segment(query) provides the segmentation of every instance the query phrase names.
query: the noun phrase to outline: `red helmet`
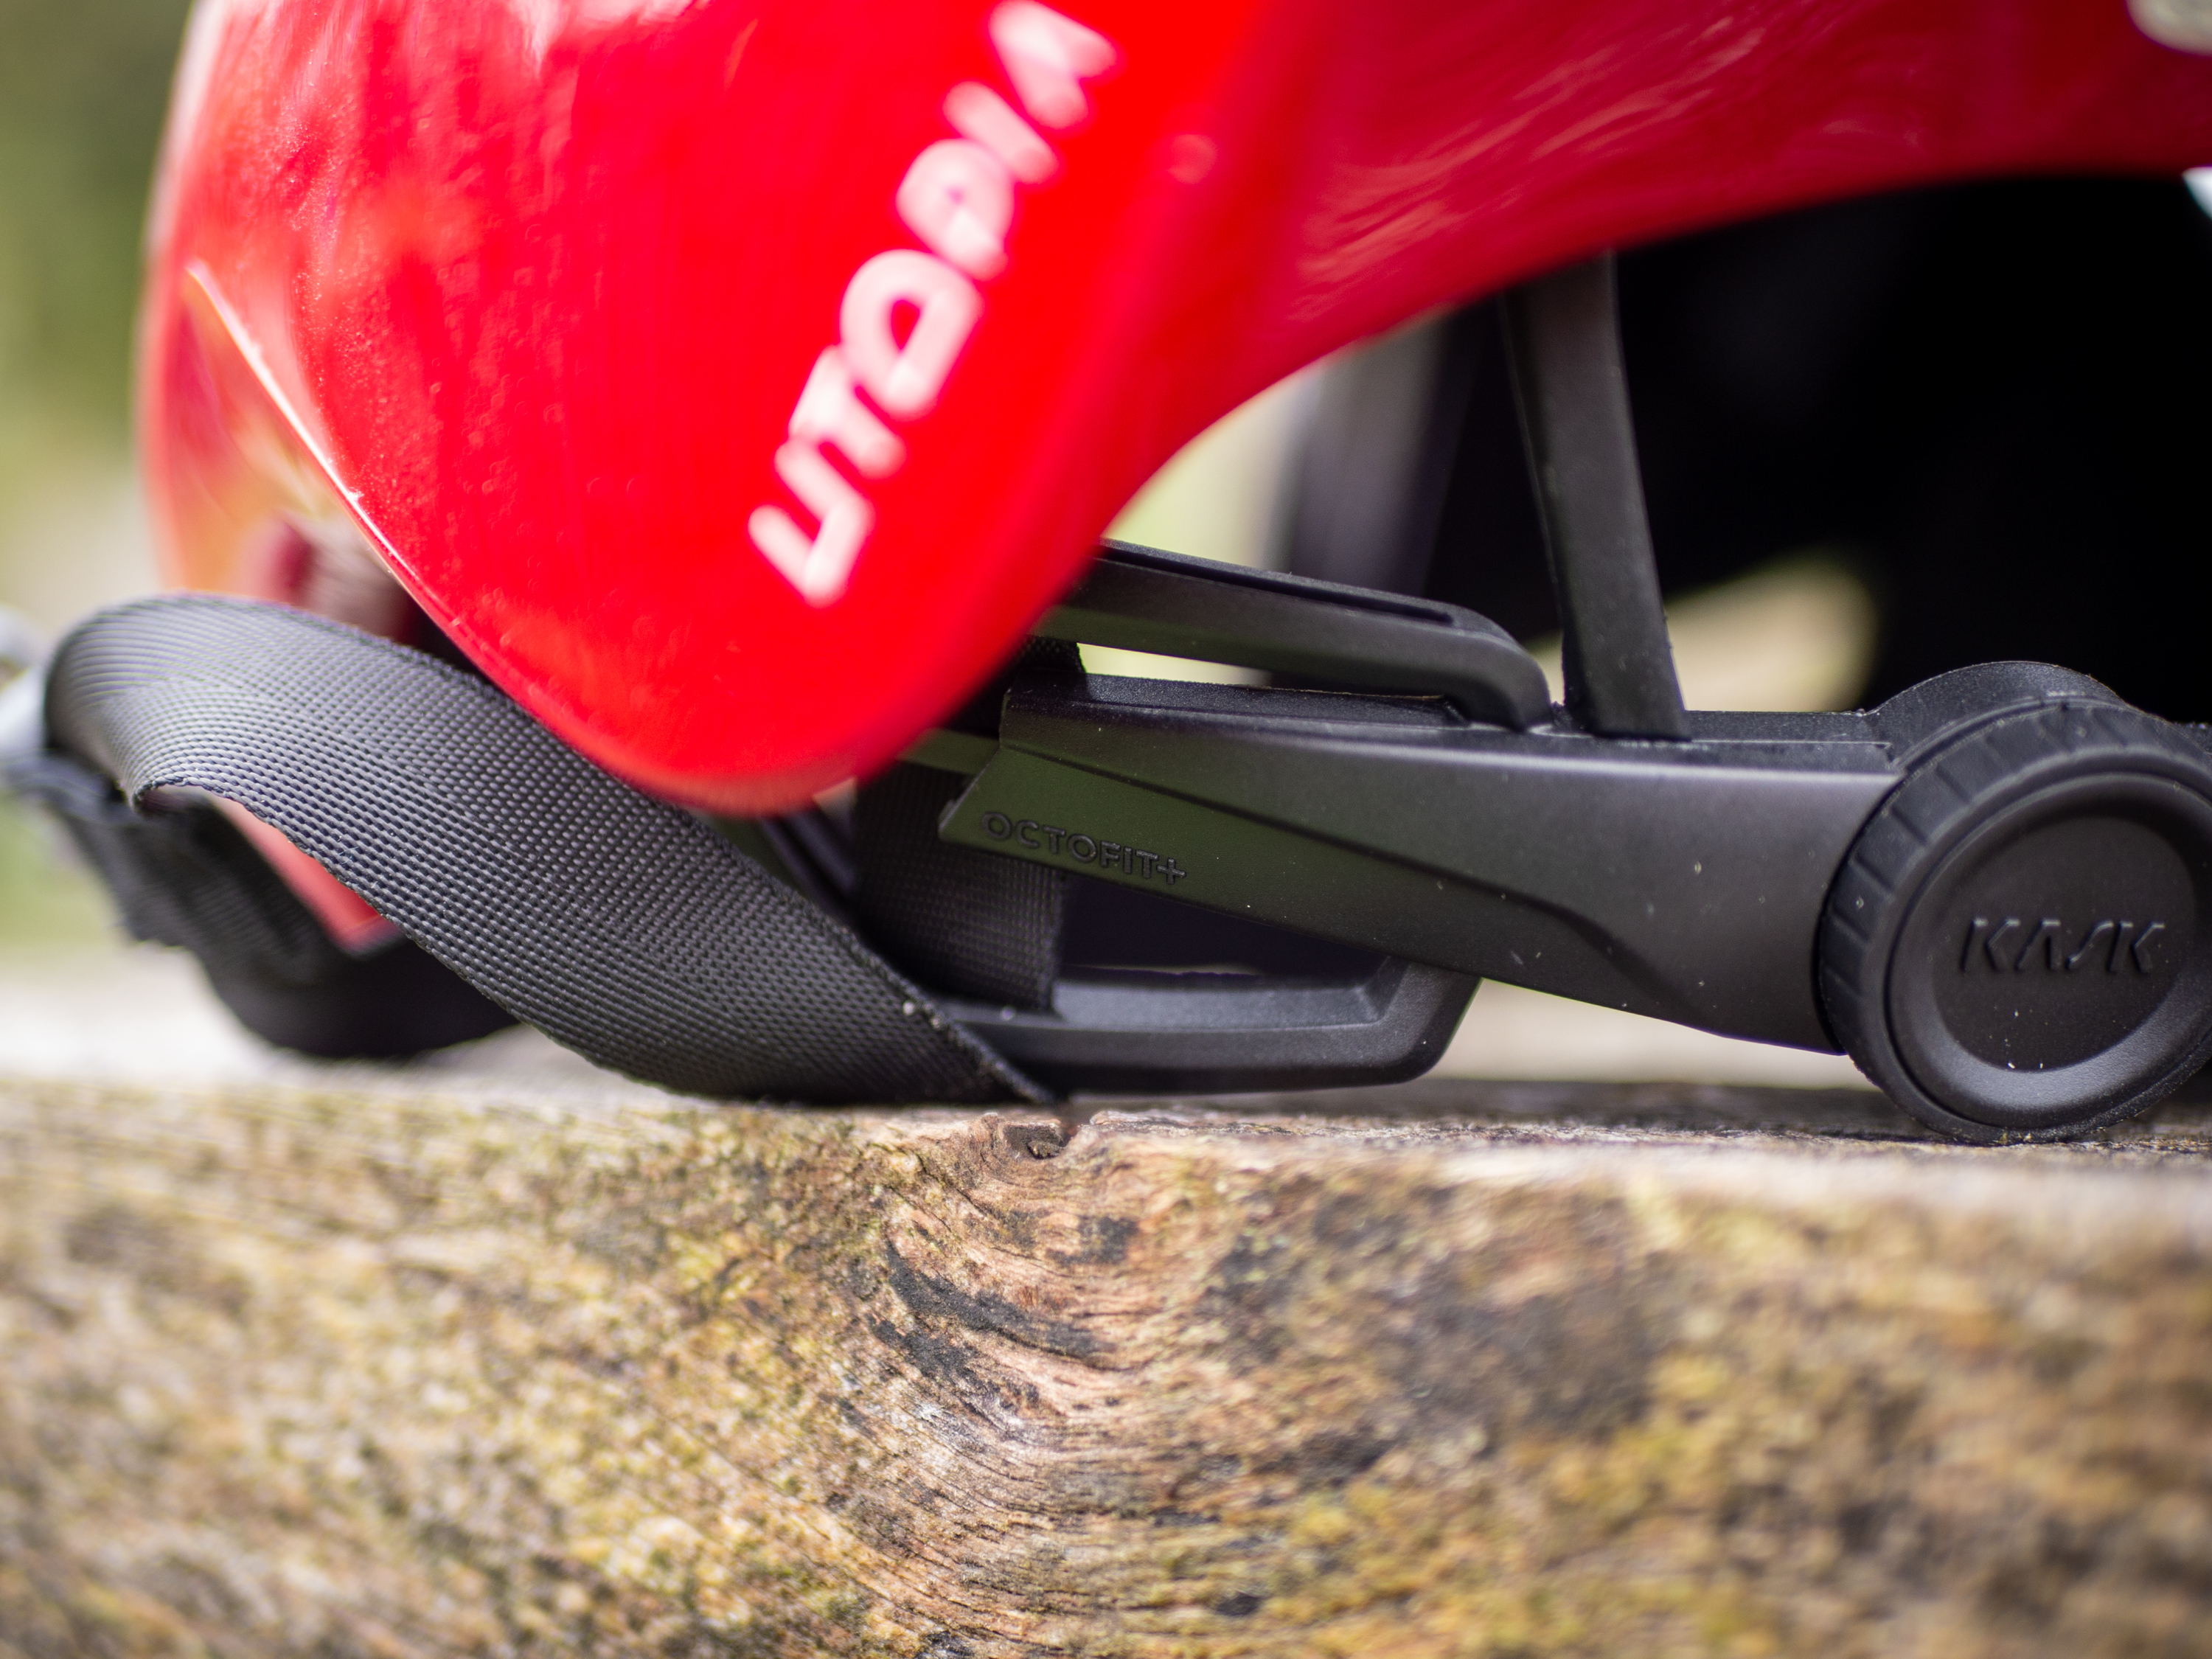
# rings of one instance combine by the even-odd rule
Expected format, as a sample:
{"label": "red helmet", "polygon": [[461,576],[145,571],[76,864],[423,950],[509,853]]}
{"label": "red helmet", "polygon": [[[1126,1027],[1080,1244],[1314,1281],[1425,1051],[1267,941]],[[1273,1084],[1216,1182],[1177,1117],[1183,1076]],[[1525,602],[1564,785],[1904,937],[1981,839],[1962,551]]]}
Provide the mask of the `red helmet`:
{"label": "red helmet", "polygon": [[[1004,1006],[1006,1028],[898,990],[890,1003],[1012,1055],[975,1093],[1051,1083],[1399,1074],[1433,1051],[1480,972],[1776,1042],[1847,1048],[1897,1098],[1959,1133],[2061,1133],[2142,1105],[2212,1052],[2212,953],[2183,915],[2212,908],[2212,791],[2189,744],[2078,676],[1996,670],[1906,697],[1854,727],[1711,726],[1684,715],[1666,662],[1612,325],[1610,250],[1878,191],[2021,175],[2174,175],[2212,157],[2212,17],[2191,0],[1756,0],[1161,6],[1138,0],[788,5],[775,0],[203,0],[190,32],[153,214],[141,360],[142,445],[167,573],[176,586],[278,602],[462,660],[568,746],[657,801],[718,814],[778,814],[905,754],[951,782],[901,805],[932,857],[981,857],[1019,933],[1024,872],[1053,869],[1376,951],[1429,987],[1391,1059],[1330,1069],[1316,1057],[1365,1015],[1191,1017],[1243,1033],[1240,1062],[1181,1072],[1017,1038],[1028,1011],[1082,1024],[1045,963],[1007,975],[943,945],[982,903],[939,907],[849,899],[868,939],[926,986]],[[1566,710],[1504,634],[1450,607],[1256,576],[1232,580],[1133,550],[1091,566],[1115,512],[1187,440],[1287,373],[1413,317],[1509,289],[1508,330],[1568,635]],[[122,716],[54,715],[55,738],[126,780],[135,798],[183,781],[252,807],[239,816],[340,942],[366,948],[381,924],[296,859],[272,821],[502,1005],[538,1018],[502,963],[432,938],[398,890],[359,877],[316,803],[210,782],[211,762],[125,763]],[[1285,677],[1261,704],[1068,686],[1074,638],[1243,661]],[[2091,820],[2149,846],[2126,890],[2081,888],[2057,848]],[[1529,804],[1494,842],[1431,843],[1464,809],[1418,780],[1449,749],[1454,789]],[[2008,785],[1955,773],[1990,723],[2012,733]],[[1098,1003],[1090,1028],[1152,1042],[1180,1018]],[[1905,868],[1918,884],[1862,938],[1849,909]],[[889,1074],[816,1092],[959,1095]],[[2050,866],[1990,864],[1994,824]],[[1575,838],[1593,824],[1638,843],[1620,861]],[[1952,957],[1991,976],[1960,991],[1927,963]],[[1267,730],[1285,744],[1271,772],[1237,747]],[[1913,793],[1980,804],[1923,823]],[[1273,807],[1291,768],[1326,799]],[[2031,1005],[2045,1037],[2015,1050],[2009,1019]],[[1369,694],[1323,705],[1293,678]],[[1389,1003],[1371,961],[1346,981]],[[2055,977],[2022,1003],[2031,958]]]}
{"label": "red helmet", "polygon": [[1089,561],[1115,511],[1176,448],[1246,397],[1349,341],[1608,248],[1842,196],[1998,173],[2175,173],[2212,158],[2212,63],[2149,38],[2118,0],[1703,3],[1513,0],[1385,6],[976,3],[827,6],[670,0],[353,0],[331,6],[209,3],[192,25],[160,182],[143,328],[142,440],[168,574],[180,585],[289,599],[282,525],[347,517],[448,638],[559,736],[644,789],[722,811],[775,811],[883,763],[978,685]]}

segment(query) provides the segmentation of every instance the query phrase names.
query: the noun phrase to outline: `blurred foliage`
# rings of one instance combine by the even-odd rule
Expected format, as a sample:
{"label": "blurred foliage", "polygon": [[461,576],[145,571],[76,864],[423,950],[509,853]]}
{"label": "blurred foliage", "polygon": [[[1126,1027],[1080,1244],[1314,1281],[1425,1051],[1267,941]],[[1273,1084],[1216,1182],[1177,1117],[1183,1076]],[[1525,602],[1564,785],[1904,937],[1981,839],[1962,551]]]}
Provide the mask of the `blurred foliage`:
{"label": "blurred foliage", "polygon": [[[94,463],[112,467],[126,447],[132,320],[148,188],[186,9],[185,0],[0,0],[0,520],[55,475]],[[46,825],[0,797],[0,947],[89,942],[107,933],[107,905],[86,872],[54,856]]]}
{"label": "blurred foliage", "polygon": [[186,9],[183,0],[0,0],[0,397],[19,465],[31,459],[21,448],[88,443],[119,445],[126,429],[131,322],[148,185]]}
{"label": "blurred foliage", "polygon": [[53,844],[58,833],[52,824],[10,799],[0,796],[0,951],[97,944],[112,937],[112,907],[94,878],[65,851]]}

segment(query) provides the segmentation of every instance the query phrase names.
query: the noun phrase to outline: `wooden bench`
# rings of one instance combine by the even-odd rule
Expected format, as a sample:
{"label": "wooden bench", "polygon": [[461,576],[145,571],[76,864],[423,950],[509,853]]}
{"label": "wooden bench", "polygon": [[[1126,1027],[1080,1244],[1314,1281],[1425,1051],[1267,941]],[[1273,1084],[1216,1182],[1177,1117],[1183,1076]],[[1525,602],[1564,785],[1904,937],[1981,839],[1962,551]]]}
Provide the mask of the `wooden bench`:
{"label": "wooden bench", "polygon": [[1119,1106],[1091,1115],[713,1109],[625,1087],[364,1073],[200,1091],[22,1082],[0,1087],[0,1656],[535,1654],[1019,1656],[2185,1653],[2212,1645],[2212,1118],[2178,1108],[2082,1146],[1976,1151],[1928,1142],[1865,1093],[1443,1083],[1332,1097]]}

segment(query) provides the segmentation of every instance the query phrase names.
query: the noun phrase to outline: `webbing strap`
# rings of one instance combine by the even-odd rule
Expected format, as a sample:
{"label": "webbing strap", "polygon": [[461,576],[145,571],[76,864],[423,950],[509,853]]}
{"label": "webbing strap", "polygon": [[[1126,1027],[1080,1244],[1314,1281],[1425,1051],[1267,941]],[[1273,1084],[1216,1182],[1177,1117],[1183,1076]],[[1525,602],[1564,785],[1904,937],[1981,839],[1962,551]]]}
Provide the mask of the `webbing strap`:
{"label": "webbing strap", "polygon": [[139,601],[98,614],[64,640],[50,668],[46,708],[51,742],[112,775],[142,811],[157,789],[191,788],[231,799],[278,829],[442,962],[500,1005],[591,1060],[647,1081],[696,1094],[841,1103],[1038,1099],[1042,1091],[963,1030],[860,939],[685,812],[649,799],[581,759],[490,684],[416,651],[283,607],[195,593]]}
{"label": "webbing strap", "polygon": [[384,939],[360,954],[343,949],[222,810],[199,798],[170,799],[149,816],[133,811],[103,771],[43,746],[40,753],[9,759],[5,783],[48,808],[105,882],[125,927],[134,938],[189,949],[228,1009],[249,1029],[277,1046],[332,1059],[400,1056],[481,1036],[514,1023],[513,1018],[405,938]]}

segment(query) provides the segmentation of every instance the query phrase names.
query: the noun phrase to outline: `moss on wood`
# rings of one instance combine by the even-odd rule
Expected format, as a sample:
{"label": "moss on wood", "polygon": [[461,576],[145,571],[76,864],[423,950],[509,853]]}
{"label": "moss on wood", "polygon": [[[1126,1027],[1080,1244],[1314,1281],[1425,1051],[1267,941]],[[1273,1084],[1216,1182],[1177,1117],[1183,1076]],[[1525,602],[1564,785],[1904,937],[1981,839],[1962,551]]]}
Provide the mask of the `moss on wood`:
{"label": "moss on wood", "polygon": [[1778,1097],[1456,1088],[1332,1103],[1336,1116],[1119,1111],[1073,1127],[1039,1114],[854,1114],[704,1109],[638,1096],[606,1107],[378,1088],[161,1093],[18,1085],[0,1091],[0,1656],[546,1654],[1019,1656],[2185,1653],[2212,1649],[2212,1227],[2202,1123],[2185,1115],[2075,1150],[1968,1151],[1881,1139],[1881,1109],[1846,1097],[1817,1106],[1826,1133],[1765,1133]]}

